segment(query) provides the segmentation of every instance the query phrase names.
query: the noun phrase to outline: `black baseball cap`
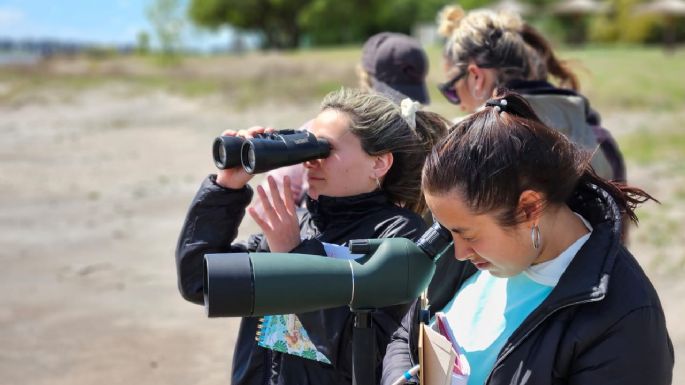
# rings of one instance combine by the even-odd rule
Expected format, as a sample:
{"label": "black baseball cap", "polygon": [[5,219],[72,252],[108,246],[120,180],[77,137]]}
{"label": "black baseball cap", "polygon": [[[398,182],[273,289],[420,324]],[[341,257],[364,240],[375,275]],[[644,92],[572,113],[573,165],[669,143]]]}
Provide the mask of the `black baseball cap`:
{"label": "black baseball cap", "polygon": [[428,104],[430,101],[425,81],[429,66],[427,55],[417,40],[404,34],[391,32],[383,32],[372,36],[365,42],[362,52],[362,67],[371,77],[373,89],[388,96],[398,103],[403,97],[408,97],[423,104]]}

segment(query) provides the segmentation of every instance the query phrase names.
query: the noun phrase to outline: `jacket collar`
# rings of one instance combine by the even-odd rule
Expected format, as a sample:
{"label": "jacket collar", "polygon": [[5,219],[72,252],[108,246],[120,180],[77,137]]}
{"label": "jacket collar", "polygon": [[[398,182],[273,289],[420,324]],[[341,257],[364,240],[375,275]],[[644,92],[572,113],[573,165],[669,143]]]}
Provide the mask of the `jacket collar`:
{"label": "jacket collar", "polygon": [[319,231],[323,231],[328,226],[332,224],[339,224],[356,221],[361,217],[382,209],[390,203],[384,192],[380,190],[347,197],[341,197],[319,196],[317,201],[308,196],[306,200],[306,205],[311,217]]}
{"label": "jacket collar", "polygon": [[568,202],[569,206],[589,221],[593,227],[593,233],[586,243],[580,250],[561,278],[557,286],[550,296],[549,300],[580,301],[584,299],[592,301],[601,300],[607,293],[610,274],[621,246],[621,227],[622,215],[616,203],[607,191],[593,184],[587,184],[577,189]]}
{"label": "jacket collar", "polygon": [[506,88],[516,91],[518,93],[530,95],[535,95],[542,94],[547,95],[551,94],[555,95],[576,96],[581,96],[571,89],[557,87],[545,80],[512,80],[505,85]]}

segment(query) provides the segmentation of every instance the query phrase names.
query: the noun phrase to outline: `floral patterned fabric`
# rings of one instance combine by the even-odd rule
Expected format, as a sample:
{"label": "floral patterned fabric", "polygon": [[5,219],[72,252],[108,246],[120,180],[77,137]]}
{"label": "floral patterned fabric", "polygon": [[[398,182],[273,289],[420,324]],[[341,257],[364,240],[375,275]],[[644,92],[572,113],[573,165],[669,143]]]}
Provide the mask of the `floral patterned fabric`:
{"label": "floral patterned fabric", "polygon": [[292,314],[286,315],[270,315],[262,318],[257,337],[258,345],[268,349],[289,354],[324,363],[331,364],[330,360],[324,355],[317,350],[315,346],[309,338],[306,331],[299,320],[296,315]]}

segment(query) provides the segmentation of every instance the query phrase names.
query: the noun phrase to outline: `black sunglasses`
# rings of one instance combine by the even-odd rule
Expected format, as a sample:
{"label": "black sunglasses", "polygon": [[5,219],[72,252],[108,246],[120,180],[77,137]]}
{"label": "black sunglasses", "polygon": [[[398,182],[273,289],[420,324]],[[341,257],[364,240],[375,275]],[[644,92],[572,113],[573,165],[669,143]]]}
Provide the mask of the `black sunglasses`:
{"label": "black sunglasses", "polygon": [[468,71],[460,71],[456,76],[444,83],[438,85],[438,89],[442,94],[450,103],[454,104],[459,105],[461,102],[460,98],[454,86],[456,82],[468,74]]}

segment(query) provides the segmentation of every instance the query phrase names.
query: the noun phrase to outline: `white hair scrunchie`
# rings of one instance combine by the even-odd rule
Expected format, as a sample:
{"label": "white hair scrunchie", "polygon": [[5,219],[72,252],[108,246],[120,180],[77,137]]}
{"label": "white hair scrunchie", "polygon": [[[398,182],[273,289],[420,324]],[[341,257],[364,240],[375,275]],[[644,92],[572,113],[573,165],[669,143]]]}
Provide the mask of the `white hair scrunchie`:
{"label": "white hair scrunchie", "polygon": [[420,108],[421,104],[420,103],[409,98],[406,98],[402,100],[400,105],[401,109],[401,115],[402,117],[412,129],[416,129],[416,113]]}

